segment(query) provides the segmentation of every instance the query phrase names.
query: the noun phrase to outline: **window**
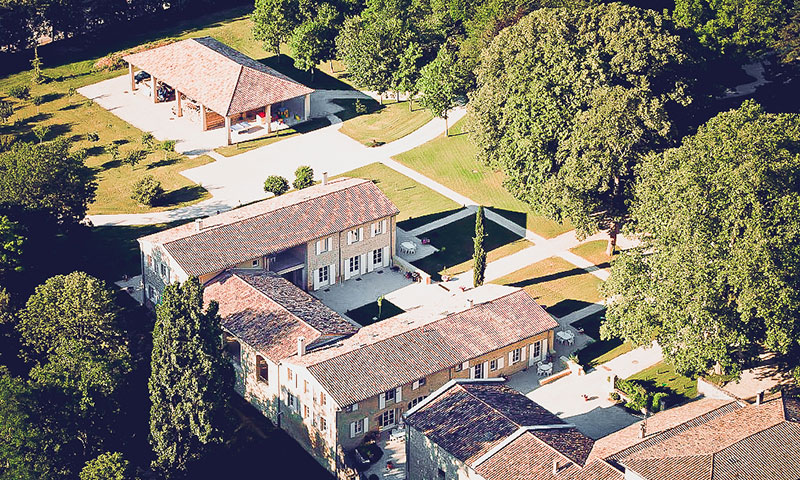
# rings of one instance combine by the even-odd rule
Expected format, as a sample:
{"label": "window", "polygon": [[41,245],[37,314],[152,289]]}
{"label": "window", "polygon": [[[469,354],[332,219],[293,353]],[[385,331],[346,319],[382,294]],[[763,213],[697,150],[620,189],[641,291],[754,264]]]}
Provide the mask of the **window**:
{"label": "window", "polygon": [[229,356],[234,363],[240,364],[241,360],[241,347],[239,341],[235,339],[236,338],[226,332],[224,335],[225,351]]}
{"label": "window", "polygon": [[383,223],[384,222],[380,221],[373,224],[373,235],[378,235],[384,233],[383,230]]}
{"label": "window", "polygon": [[414,399],[407,404],[409,410],[410,409],[412,408],[421,402],[426,397],[422,396],[421,396]]}
{"label": "window", "polygon": [[317,240],[315,246],[317,256],[318,255],[325,253],[332,250],[332,237],[328,237],[323,239]]}
{"label": "window", "polygon": [[358,256],[354,256],[349,259],[349,271],[352,273],[356,273],[360,271],[360,257]]}
{"label": "window", "polygon": [[149,253],[146,258],[147,258],[147,266],[152,269],[153,265],[153,262],[152,257]]}
{"label": "window", "polygon": [[326,405],[326,396],[325,392],[320,392],[320,404],[322,405]]}
{"label": "window", "polygon": [[392,400],[393,402],[395,398],[395,393],[396,393],[395,389],[392,389],[385,392],[385,397],[386,401]]}
{"label": "window", "polygon": [[489,361],[489,365],[490,371],[494,371],[498,369],[498,360],[496,359]]}
{"label": "window", "polygon": [[535,358],[539,358],[541,354],[541,342],[537,342],[533,344],[533,357]]}
{"label": "window", "polygon": [[152,302],[157,303],[158,299],[158,294],[156,290],[152,285],[148,285],[147,289],[148,293],[148,297]]}
{"label": "window", "polygon": [[318,280],[320,284],[327,284],[329,280],[329,276],[330,270],[329,266],[323,266],[318,269]]}
{"label": "window", "polygon": [[349,232],[350,242],[353,243],[358,242],[361,240],[360,233],[361,229],[354,229]]}
{"label": "window", "polygon": [[345,410],[348,411],[353,412],[358,411],[359,407],[359,405],[358,403],[354,403],[346,408]]}
{"label": "window", "polygon": [[298,403],[297,399],[291,392],[287,392],[287,404],[291,410],[296,412],[297,411]]}
{"label": "window", "polygon": [[363,420],[359,420],[351,423],[351,437],[357,435],[362,434],[364,431],[364,422]]}
{"label": "window", "polygon": [[307,393],[308,391],[308,384],[307,380],[304,380],[304,393]]}
{"label": "window", "polygon": [[257,380],[262,381],[260,382],[268,383],[268,364],[262,356],[258,355],[256,357],[256,368]]}
{"label": "window", "polygon": [[387,427],[395,425],[396,419],[396,413],[395,409],[390,409],[380,414],[378,418],[378,423],[381,428]]}
{"label": "window", "polygon": [[308,418],[310,415],[310,410],[308,406],[306,405],[305,404],[303,411],[303,418]]}
{"label": "window", "polygon": [[461,371],[463,368],[461,363],[460,363],[456,365],[455,364],[454,370],[457,372]]}
{"label": "window", "polygon": [[438,480],[446,480],[446,474],[443,469],[438,469]]}
{"label": "window", "polygon": [[373,258],[373,265],[377,266],[381,266],[383,263],[383,250],[379,248],[380,249],[377,249],[372,252]]}
{"label": "window", "polygon": [[326,418],[321,416],[320,419],[320,430],[324,432],[325,431],[327,431],[327,422]]}
{"label": "window", "polygon": [[520,361],[521,359],[521,349],[519,348],[512,351],[511,354],[512,363],[516,363]]}
{"label": "window", "polygon": [[473,367],[474,369],[474,378],[478,379],[483,378],[485,378],[484,365],[483,363],[478,363]]}
{"label": "window", "polygon": [[424,386],[426,383],[426,378],[423,377],[418,380],[419,384],[419,386]]}
{"label": "window", "polygon": [[162,278],[167,279],[169,278],[169,270],[166,264],[161,262],[160,267],[160,273],[162,277]]}
{"label": "window", "polygon": [[293,373],[291,369],[287,368],[287,378],[290,382],[293,378]]}

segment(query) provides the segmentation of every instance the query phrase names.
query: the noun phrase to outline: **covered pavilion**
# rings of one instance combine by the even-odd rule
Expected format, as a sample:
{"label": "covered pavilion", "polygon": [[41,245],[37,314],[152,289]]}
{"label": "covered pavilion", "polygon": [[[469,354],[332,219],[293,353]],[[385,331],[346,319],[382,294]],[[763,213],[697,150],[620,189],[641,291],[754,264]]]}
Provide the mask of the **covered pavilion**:
{"label": "covered pavilion", "polygon": [[[160,101],[175,101],[173,111],[178,118],[186,115],[196,122],[203,131],[224,126],[228,145],[232,144],[232,132],[242,132],[257,124],[264,125],[271,134],[273,121],[295,123],[307,120],[310,114],[310,95],[314,90],[210,37],[188,39],[126,56],[123,60],[128,61],[131,91],[135,92],[140,82],[147,89],[155,104]],[[143,81],[137,81],[135,73],[136,68],[145,72],[151,76]],[[175,90],[173,95],[159,95],[159,91],[165,84]]]}

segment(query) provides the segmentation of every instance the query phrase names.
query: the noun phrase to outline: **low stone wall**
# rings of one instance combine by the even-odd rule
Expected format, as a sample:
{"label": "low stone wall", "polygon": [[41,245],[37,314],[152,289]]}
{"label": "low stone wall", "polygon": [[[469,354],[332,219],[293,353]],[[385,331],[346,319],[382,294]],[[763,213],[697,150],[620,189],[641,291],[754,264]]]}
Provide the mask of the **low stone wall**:
{"label": "low stone wall", "polygon": [[403,271],[411,273],[415,273],[419,275],[422,283],[429,285],[433,282],[430,275],[422,270],[416,267],[407,261],[403,259],[398,256],[393,256],[393,263],[397,266]]}

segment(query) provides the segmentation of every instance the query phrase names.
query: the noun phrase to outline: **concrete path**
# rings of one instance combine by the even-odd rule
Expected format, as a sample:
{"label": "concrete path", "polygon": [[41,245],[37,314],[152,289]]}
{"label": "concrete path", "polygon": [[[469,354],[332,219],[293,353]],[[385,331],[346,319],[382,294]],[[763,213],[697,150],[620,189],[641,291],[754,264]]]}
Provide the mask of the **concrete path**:
{"label": "concrete path", "polygon": [[770,82],[764,78],[764,74],[765,70],[764,63],[769,61],[765,60],[742,65],[742,70],[744,70],[746,74],[754,78],[755,80],[745,84],[741,84],[732,89],[728,90],[722,98],[734,98],[743,96],[752,95],[760,87]]}

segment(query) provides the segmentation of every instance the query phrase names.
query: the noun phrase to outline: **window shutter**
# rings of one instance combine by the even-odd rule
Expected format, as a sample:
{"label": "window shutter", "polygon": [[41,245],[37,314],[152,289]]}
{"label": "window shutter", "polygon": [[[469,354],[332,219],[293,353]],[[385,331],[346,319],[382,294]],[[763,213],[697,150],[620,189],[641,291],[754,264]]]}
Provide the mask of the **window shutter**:
{"label": "window shutter", "polygon": [[326,245],[326,251],[331,251],[332,249],[332,237],[328,237],[325,239]]}
{"label": "window shutter", "polygon": [[508,356],[508,365],[513,365],[513,351],[509,351]]}
{"label": "window shutter", "polygon": [[364,231],[363,227],[359,227],[358,232],[358,240],[360,241],[364,239]]}
{"label": "window shutter", "polygon": [[321,241],[319,240],[315,242],[316,255],[319,255],[321,252]]}
{"label": "window shutter", "polygon": [[362,274],[366,273],[367,264],[367,254],[361,254],[361,258],[359,264],[360,269],[360,273]]}
{"label": "window shutter", "polygon": [[498,369],[500,369],[504,367],[504,357],[499,357],[497,360]]}
{"label": "window shutter", "polygon": [[475,367],[470,367],[469,372],[469,377],[470,379],[474,379],[475,377]]}
{"label": "window shutter", "polygon": [[351,422],[350,425],[350,438],[354,438],[356,434],[355,431],[356,426],[356,422]]}
{"label": "window shutter", "polygon": [[389,264],[389,248],[390,247],[387,246],[383,247],[382,257],[383,265],[386,268]]}
{"label": "window shutter", "polygon": [[469,363],[470,362],[466,361],[462,363],[462,370],[468,369],[469,367]]}
{"label": "window shutter", "polygon": [[370,227],[371,233],[371,237],[377,236],[376,235],[376,223],[372,223]]}
{"label": "window shutter", "polygon": [[359,405],[358,403],[354,403],[351,408],[351,411],[358,411]]}
{"label": "window shutter", "polygon": [[353,231],[348,231],[347,234],[347,244],[350,245],[353,243],[352,232]]}
{"label": "window shutter", "polygon": [[335,264],[331,264],[330,266],[329,264],[329,276],[330,282],[329,280],[330,285],[334,285],[336,282],[336,268]]}
{"label": "window shutter", "polygon": [[520,361],[525,360],[526,357],[525,352],[526,354],[526,349],[524,348],[519,349],[521,350]]}
{"label": "window shutter", "polygon": [[548,348],[548,339],[546,338],[542,340],[542,355],[546,357],[547,353],[549,353]]}
{"label": "window shutter", "polygon": [[313,290],[318,290],[320,285],[319,286],[319,281],[321,273],[321,267],[320,269],[316,269],[313,273]]}
{"label": "window shutter", "polygon": [[372,272],[374,268],[374,262],[373,264],[374,257],[371,251],[367,256],[367,272]]}
{"label": "window shutter", "polygon": [[380,393],[379,396],[379,408],[382,409],[386,407],[385,393]]}
{"label": "window shutter", "polygon": [[417,380],[412,383],[412,390],[415,390],[419,388],[419,380]]}
{"label": "window shutter", "polygon": [[368,431],[369,427],[368,417],[365,417],[364,420],[364,426],[363,431],[366,433]]}
{"label": "window shutter", "polygon": [[344,266],[343,270],[344,278],[345,280],[349,280],[350,276],[349,259],[345,259],[344,262]]}
{"label": "window shutter", "polygon": [[489,373],[488,365],[488,361],[483,363],[483,373],[482,378],[488,378],[488,371]]}
{"label": "window shutter", "polygon": [[401,402],[402,400],[402,386],[396,388],[396,393],[395,395],[396,399],[395,401],[397,402]]}
{"label": "window shutter", "polygon": [[381,222],[381,231],[382,233],[386,233],[387,231],[387,220],[385,219],[384,218]]}

